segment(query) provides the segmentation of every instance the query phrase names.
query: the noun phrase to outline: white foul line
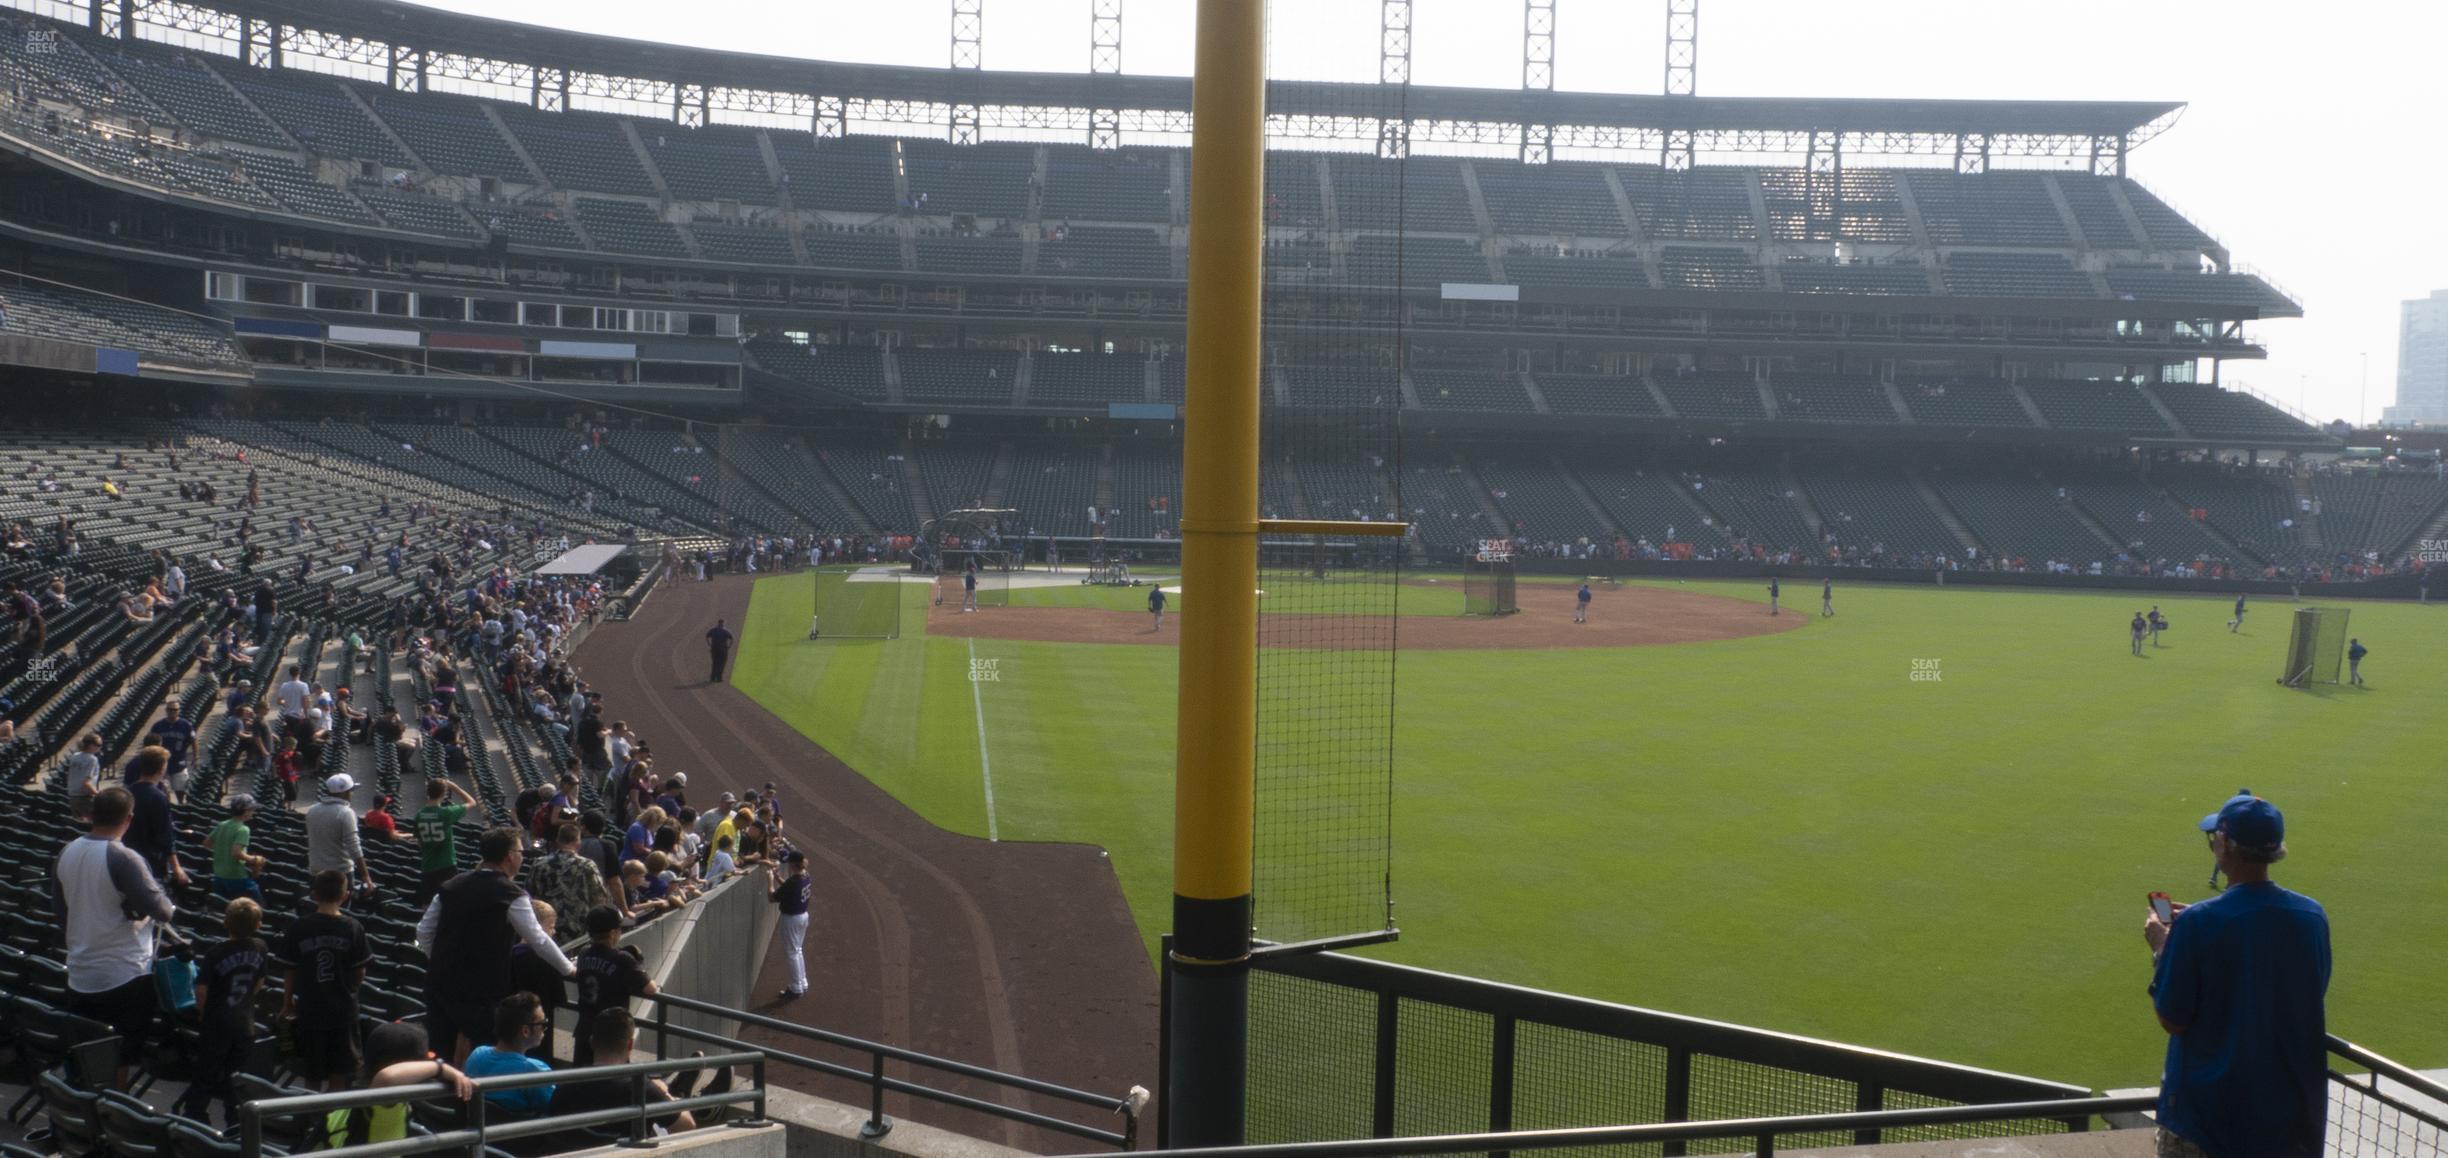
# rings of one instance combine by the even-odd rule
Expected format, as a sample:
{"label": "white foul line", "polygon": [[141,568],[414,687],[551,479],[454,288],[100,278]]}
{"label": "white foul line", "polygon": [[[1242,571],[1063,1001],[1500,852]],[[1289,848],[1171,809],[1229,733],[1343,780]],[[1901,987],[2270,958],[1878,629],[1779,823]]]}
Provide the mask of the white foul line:
{"label": "white foul line", "polygon": [[970,676],[983,782],[989,840],[999,842],[990,760],[988,754],[982,707],[982,694],[975,676],[976,668],[975,644],[973,637],[967,643],[970,666]]}

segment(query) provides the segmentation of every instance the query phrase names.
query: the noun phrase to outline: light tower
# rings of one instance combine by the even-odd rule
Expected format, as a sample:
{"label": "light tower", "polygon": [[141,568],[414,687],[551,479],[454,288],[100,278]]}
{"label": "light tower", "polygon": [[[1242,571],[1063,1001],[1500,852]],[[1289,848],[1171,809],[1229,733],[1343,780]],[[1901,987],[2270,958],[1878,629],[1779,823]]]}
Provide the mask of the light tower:
{"label": "light tower", "polygon": [[[1524,23],[1522,87],[1525,92],[1552,92],[1555,86],[1556,0],[1524,0]],[[1551,160],[1553,125],[1540,117],[1524,116],[1518,160],[1526,164],[1544,164]]]}
{"label": "light tower", "polygon": [[[1123,0],[1091,0],[1090,55],[1090,73],[1092,77],[1121,74],[1121,59]],[[1100,100],[1090,113],[1089,144],[1092,149],[1118,149],[1120,145],[1120,112],[1108,102]],[[1096,92],[1102,82],[1091,79],[1091,91]]]}
{"label": "light tower", "polygon": [[[956,74],[965,70],[973,74],[982,70],[982,0],[951,0],[950,51],[950,67]],[[954,102],[949,111],[948,139],[955,145],[977,144],[979,140],[979,108],[974,100]]]}
{"label": "light tower", "polygon": [[[1410,79],[1411,57],[1412,0],[1381,0],[1380,85],[1407,85]],[[1406,117],[1380,119],[1378,127],[1377,156],[1387,158],[1407,157],[1409,125]]]}
{"label": "light tower", "polygon": [[1664,94],[1671,96],[1696,96],[1696,49],[1698,0],[1668,0],[1667,15]]}
{"label": "light tower", "polygon": [[[1667,0],[1667,13],[1664,88],[1665,96],[1696,96],[1696,67],[1698,0]],[[1662,138],[1661,166],[1667,170],[1688,171],[1693,164],[1696,143],[1691,129],[1669,127]]]}

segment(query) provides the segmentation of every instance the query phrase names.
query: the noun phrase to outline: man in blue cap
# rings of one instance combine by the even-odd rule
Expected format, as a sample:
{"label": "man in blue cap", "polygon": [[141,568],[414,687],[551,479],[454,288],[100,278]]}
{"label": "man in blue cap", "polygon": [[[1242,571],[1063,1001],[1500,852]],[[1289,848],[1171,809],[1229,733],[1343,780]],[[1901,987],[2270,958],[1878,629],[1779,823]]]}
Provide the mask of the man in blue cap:
{"label": "man in blue cap", "polygon": [[2158,1020],[2170,1036],[2158,1102],[2159,1154],[2221,1157],[2319,1155],[2323,1149],[2327,1103],[2324,995],[2332,969],[2326,911],[2314,900],[2271,882],[2269,866],[2286,856],[2284,818],[2274,805],[2242,789],[2199,825],[2229,886],[2223,893],[2177,910],[2171,923],[2150,915],[2143,932],[2157,959],[2151,991]]}

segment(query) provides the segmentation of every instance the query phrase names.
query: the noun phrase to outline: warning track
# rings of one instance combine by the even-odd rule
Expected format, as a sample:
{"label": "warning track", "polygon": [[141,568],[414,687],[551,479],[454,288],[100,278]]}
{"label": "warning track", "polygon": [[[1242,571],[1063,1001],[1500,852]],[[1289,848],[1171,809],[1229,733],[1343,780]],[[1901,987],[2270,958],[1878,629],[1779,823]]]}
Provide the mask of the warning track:
{"label": "warning track", "polygon": [[[1109,860],[1089,845],[986,842],[935,827],[729,684],[707,684],[702,634],[719,617],[734,625],[746,622],[750,580],[731,576],[708,584],[675,580],[662,586],[634,620],[597,626],[577,653],[580,672],[654,747],[659,769],[691,773],[691,791],[701,799],[774,781],[791,840],[809,855],[816,888],[808,947],[809,995],[794,1002],[777,1000],[787,970],[778,946],[768,947],[751,1010],[781,1019],[1118,1097],[1133,1083],[1155,1088],[1158,981]],[[1082,1141],[894,1094],[888,1112],[1041,1152],[1079,1150]],[[932,1075],[895,1063],[889,1074],[1081,1122],[1098,1119],[1093,1109]],[[782,1085],[864,1107],[865,1087],[775,1065],[769,1074]],[[866,1068],[868,1057],[753,1030],[750,1040]]]}

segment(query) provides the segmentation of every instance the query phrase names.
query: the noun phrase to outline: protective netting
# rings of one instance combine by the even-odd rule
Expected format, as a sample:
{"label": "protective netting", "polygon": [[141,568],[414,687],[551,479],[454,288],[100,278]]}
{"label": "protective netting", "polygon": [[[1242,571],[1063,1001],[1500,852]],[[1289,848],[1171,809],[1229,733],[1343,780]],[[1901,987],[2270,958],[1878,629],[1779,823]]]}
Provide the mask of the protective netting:
{"label": "protective netting", "polygon": [[[2448,1129],[2434,1103],[2392,1082],[2380,1082],[2383,1092],[2378,1095],[2334,1079],[2330,1084],[2327,1153],[2358,1158],[2441,1158],[2448,1155]],[[2432,1108],[2417,1111],[2407,1102],[2408,1098]],[[2350,1079],[2356,1083],[2372,1083],[2370,1074]]]}
{"label": "protective netting", "polygon": [[[2063,1122],[2043,1119],[2018,1119],[1974,1124],[1892,1128],[1883,1131],[1882,1141],[1889,1143],[1944,1141],[1983,1137],[2065,1133],[2067,1128]],[[1884,1094],[1882,1109],[1906,1109],[1950,1107],[1961,1103],[1903,1091],[1890,1090]]]}
{"label": "protective netting", "polygon": [[1394,1084],[1394,1133],[1399,1137],[1468,1132],[1488,1128],[1489,1091],[1493,1072],[1493,1018],[1484,1013],[1404,1000],[1397,1005],[1397,1060]]}
{"label": "protective netting", "polygon": [[[1766,1116],[1791,1116],[1844,1113],[1857,1109],[1855,1083],[1813,1074],[1703,1055],[1692,1059],[1690,1118],[1697,1120]],[[1845,1133],[1795,1135],[1780,1142],[1795,1147],[1848,1145],[1852,1139]],[[1701,1153],[1739,1153],[1751,1150],[1746,1140],[1696,1143],[1692,1150]]]}
{"label": "protective netting", "polygon": [[915,553],[916,566],[936,576],[935,606],[954,606],[964,613],[1008,606],[1012,576],[1027,563],[1032,539],[1021,511],[993,504],[980,487],[979,498],[960,500],[965,505],[943,510],[922,524]]}
{"label": "protective netting", "polygon": [[1250,1027],[1246,1130],[1249,1143],[1264,1144],[1367,1137],[1372,1134],[1377,999],[1366,992],[1258,971],[1250,978]]}
{"label": "protective netting", "polygon": [[[1515,567],[1509,554],[1493,547],[1484,547],[1478,552],[1464,559],[1464,614],[1471,616],[1502,616],[1518,612]],[[1482,543],[1497,543],[1501,540],[1487,540]]]}
{"label": "protective netting", "polygon": [[2306,607],[2297,609],[2294,613],[2286,662],[2281,679],[2291,687],[2314,683],[2338,684],[2347,637],[2349,610],[2342,608]]}
{"label": "protective netting", "polygon": [[[1353,535],[1271,536],[1262,547],[1256,740],[1255,923],[1260,938],[1285,943],[1381,931],[1391,927],[1390,866],[1396,613],[1404,553],[1402,539]],[[1400,323],[1401,247],[1405,229],[1403,157],[1376,155],[1373,141],[1353,140],[1344,152],[1269,150],[1265,176],[1267,357],[1262,392],[1261,516],[1384,524],[1401,519],[1400,452],[1405,336]],[[1350,78],[1366,47],[1313,36],[1302,4],[1270,4],[1268,74],[1273,83]],[[1406,86],[1342,89],[1353,123],[1401,123]],[[1185,606],[1194,615],[1198,592],[1188,591]]]}
{"label": "protective netting", "polygon": [[902,585],[891,576],[862,575],[847,567],[818,568],[811,577],[814,609],[809,638],[821,640],[867,639],[893,639],[901,635]]}

